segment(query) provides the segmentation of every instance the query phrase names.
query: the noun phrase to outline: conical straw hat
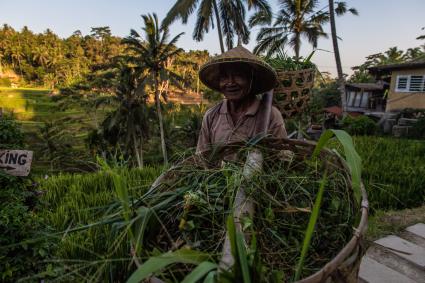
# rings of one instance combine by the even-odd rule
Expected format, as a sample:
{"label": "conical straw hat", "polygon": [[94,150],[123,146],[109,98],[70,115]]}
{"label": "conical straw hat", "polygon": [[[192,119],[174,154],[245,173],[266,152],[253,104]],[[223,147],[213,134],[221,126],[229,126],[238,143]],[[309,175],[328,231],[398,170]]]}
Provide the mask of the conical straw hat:
{"label": "conical straw hat", "polygon": [[214,90],[219,91],[220,64],[227,63],[245,63],[251,66],[254,72],[254,79],[252,85],[252,94],[260,94],[275,88],[277,81],[277,76],[275,70],[269,65],[253,54],[248,50],[241,46],[239,46],[213,58],[201,67],[199,74],[200,79],[205,85]]}

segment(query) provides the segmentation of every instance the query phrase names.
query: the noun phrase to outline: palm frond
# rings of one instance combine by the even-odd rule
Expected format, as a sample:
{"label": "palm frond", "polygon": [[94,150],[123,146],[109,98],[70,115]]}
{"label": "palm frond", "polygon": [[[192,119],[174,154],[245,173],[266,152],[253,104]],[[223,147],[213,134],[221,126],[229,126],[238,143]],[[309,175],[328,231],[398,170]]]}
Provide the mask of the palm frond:
{"label": "palm frond", "polygon": [[177,0],[177,1],[170,10],[167,14],[162,23],[162,27],[167,26],[168,26],[174,21],[180,17],[184,25],[185,24],[187,23],[189,17],[194,11],[198,2],[198,0]]}
{"label": "palm frond", "polygon": [[209,28],[213,21],[211,20],[213,8],[213,4],[211,0],[202,0],[198,9],[197,19],[195,25],[193,33],[193,38],[198,41],[202,41],[205,33],[208,32]]}

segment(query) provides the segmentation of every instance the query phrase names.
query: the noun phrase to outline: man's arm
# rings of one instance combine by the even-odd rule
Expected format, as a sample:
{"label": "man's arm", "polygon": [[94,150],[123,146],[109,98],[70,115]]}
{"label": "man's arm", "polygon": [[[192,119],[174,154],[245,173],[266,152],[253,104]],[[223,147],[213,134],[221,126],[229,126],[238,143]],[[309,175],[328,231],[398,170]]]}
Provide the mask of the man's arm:
{"label": "man's arm", "polygon": [[196,149],[196,153],[200,153],[204,151],[208,150],[211,143],[210,136],[210,131],[208,125],[208,113],[206,113],[203,118],[202,124],[198,139],[197,147]]}
{"label": "man's arm", "polygon": [[277,108],[273,106],[271,112],[270,118],[270,122],[268,132],[272,137],[277,138],[287,138],[287,131],[286,131],[283,118],[280,112]]}

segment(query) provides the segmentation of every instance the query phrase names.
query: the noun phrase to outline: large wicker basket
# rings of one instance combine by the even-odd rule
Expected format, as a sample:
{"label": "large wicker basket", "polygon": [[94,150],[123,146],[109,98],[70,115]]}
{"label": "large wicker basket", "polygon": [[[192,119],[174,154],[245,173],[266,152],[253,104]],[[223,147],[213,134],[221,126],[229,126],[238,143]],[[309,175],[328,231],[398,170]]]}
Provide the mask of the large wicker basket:
{"label": "large wicker basket", "polygon": [[[299,281],[296,283],[351,283],[358,282],[358,275],[361,259],[365,251],[362,241],[366,231],[368,214],[368,201],[366,192],[362,183],[361,187],[362,199],[359,213],[360,217],[360,222],[358,226],[354,231],[351,239],[339,252],[335,257],[318,271],[310,276]],[[202,155],[194,155],[186,159],[162,174],[154,183],[151,189],[154,189],[164,181],[170,178],[177,178],[173,171],[177,168],[189,164],[201,167],[217,166],[224,156],[232,155],[244,145],[243,143],[233,143],[214,150],[214,152],[206,152]],[[265,146],[271,150],[278,156],[278,152],[290,151],[295,153],[301,159],[307,158],[313,154],[316,143],[305,141],[286,139],[269,139],[260,143],[263,148]],[[345,175],[349,176],[349,170],[346,163],[340,156],[328,149],[323,149],[320,154],[320,159],[324,161],[334,168],[342,169]]]}
{"label": "large wicker basket", "polygon": [[276,69],[278,80],[278,86],[274,90],[274,98],[273,103],[280,111],[284,119],[293,117],[302,112],[306,107],[308,103],[314,83],[315,69],[309,69],[294,71],[286,71],[282,69]]}

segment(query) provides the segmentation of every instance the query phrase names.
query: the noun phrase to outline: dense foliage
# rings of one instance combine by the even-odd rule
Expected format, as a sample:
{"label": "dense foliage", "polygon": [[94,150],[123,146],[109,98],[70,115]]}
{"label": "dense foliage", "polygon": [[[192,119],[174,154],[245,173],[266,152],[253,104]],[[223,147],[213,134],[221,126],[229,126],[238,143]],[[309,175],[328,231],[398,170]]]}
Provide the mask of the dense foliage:
{"label": "dense foliage", "polygon": [[[68,37],[63,39],[56,35],[52,30],[48,29],[43,33],[37,34],[25,27],[20,32],[5,24],[0,29],[0,86],[10,86],[11,81],[16,83],[43,86],[50,88],[67,87],[77,84],[90,88],[95,87],[105,91],[114,80],[114,72],[110,73],[110,67],[114,62],[115,58],[124,54],[125,46],[120,38],[112,35],[109,27],[94,27],[89,35],[84,35],[78,30]],[[191,76],[193,84],[191,89],[197,89],[196,80],[198,65],[208,59],[208,51],[188,51],[174,61],[172,66],[179,74],[186,77]],[[194,64],[179,64],[179,59],[183,58]]]}
{"label": "dense foliage", "polygon": [[[16,177],[8,175],[0,169],[0,232],[0,281],[5,282],[16,282],[17,279],[36,274],[44,269],[44,265],[40,262],[47,257],[48,245],[44,239],[39,242],[33,240],[40,237],[44,228],[39,217],[36,212],[38,205],[35,188],[30,178]],[[24,137],[18,125],[11,119],[4,117],[0,119],[0,149],[8,148],[11,149],[22,149]]]}
{"label": "dense foliage", "polygon": [[354,73],[349,77],[349,82],[354,83],[365,83],[374,82],[375,80],[371,74],[369,73],[368,68],[378,66],[390,64],[403,63],[408,61],[421,60],[425,60],[425,45],[418,47],[409,48],[405,51],[401,50],[396,47],[390,47],[387,51],[369,55],[364,63],[358,66],[353,67]]}
{"label": "dense foliage", "polygon": [[96,70],[101,65],[107,63],[113,57],[120,54],[123,49],[119,38],[112,36],[109,27],[100,27],[92,28],[91,35],[83,36],[80,31],[76,31],[69,37],[65,39],[61,39],[49,29],[41,34],[35,34],[25,26],[20,32],[5,24],[0,30],[0,55],[1,53],[0,63],[4,73],[9,68],[20,77],[22,81],[46,86],[53,88],[58,85],[70,85],[83,79],[85,75]]}
{"label": "dense foliage", "polygon": [[0,149],[16,149],[16,147],[20,147],[23,146],[24,140],[24,136],[22,132],[18,123],[10,117],[6,116],[2,117],[0,117]]}
{"label": "dense foliage", "polygon": [[354,117],[348,115],[342,119],[342,128],[352,135],[370,135],[374,134],[377,130],[377,126],[375,122],[370,118],[366,116],[362,116]]}
{"label": "dense foliage", "polygon": [[414,124],[413,124],[412,128],[409,132],[409,136],[412,138],[421,139],[425,139],[425,118],[421,118]]}

